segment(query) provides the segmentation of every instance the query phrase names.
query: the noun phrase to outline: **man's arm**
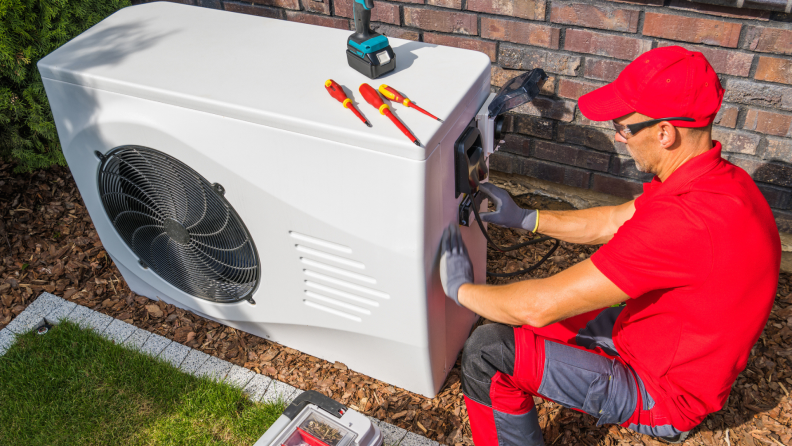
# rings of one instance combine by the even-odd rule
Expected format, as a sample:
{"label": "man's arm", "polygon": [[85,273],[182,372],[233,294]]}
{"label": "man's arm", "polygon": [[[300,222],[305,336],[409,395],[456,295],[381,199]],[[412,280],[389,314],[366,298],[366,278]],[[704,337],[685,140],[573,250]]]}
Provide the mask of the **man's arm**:
{"label": "man's arm", "polygon": [[623,223],[631,218],[635,212],[634,199],[619,206],[603,206],[580,210],[566,211],[553,211],[539,210],[539,216],[538,233],[571,243],[584,244],[603,244],[609,241]]}
{"label": "man's arm", "polygon": [[596,268],[590,258],[579,263],[551,277],[541,279],[529,280],[503,285],[479,285],[467,283],[459,287],[458,298],[460,304],[487,319],[497,322],[513,325],[530,325],[534,327],[541,327],[580,314],[614,305],[626,301],[629,297]]}

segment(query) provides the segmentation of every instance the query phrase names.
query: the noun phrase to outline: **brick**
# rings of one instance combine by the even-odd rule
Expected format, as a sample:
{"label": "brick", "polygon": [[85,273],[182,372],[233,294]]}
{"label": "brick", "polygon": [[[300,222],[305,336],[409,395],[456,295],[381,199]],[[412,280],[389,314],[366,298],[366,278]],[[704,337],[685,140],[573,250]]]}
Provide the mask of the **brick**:
{"label": "brick", "polygon": [[780,138],[768,137],[767,140],[768,143],[763,158],[774,161],[778,161],[792,164],[792,141],[788,138]]}
{"label": "brick", "polygon": [[741,28],[740,24],[711,19],[687,17],[675,15],[646,12],[644,18],[643,35],[695,43],[702,43],[733,48],[737,48]]}
{"label": "brick", "polygon": [[580,96],[584,95],[602,86],[603,85],[568,79],[561,79],[558,92],[558,96],[569,99],[578,100]]}
{"label": "brick", "polygon": [[595,191],[612,195],[625,198],[634,198],[643,193],[643,188],[642,183],[634,180],[607,175],[606,174],[594,173],[592,176],[592,185],[591,189]]}
{"label": "brick", "polygon": [[513,134],[508,134],[503,137],[505,143],[501,144],[499,150],[503,152],[513,153],[518,155],[527,156],[525,157],[531,156],[531,140],[525,137]]}
{"label": "brick", "polygon": [[604,172],[608,170],[610,162],[610,154],[579,148],[547,141],[536,141],[533,153],[533,157],[541,159],[593,170],[602,171]]}
{"label": "brick", "polygon": [[516,157],[510,154],[498,151],[490,155],[489,160],[489,168],[495,171],[506,173],[514,173],[514,165],[516,161]]}
{"label": "brick", "polygon": [[553,125],[554,121],[547,119],[537,118],[521,115],[508,114],[506,119],[510,124],[509,131],[521,134],[547,139],[553,139]]}
{"label": "brick", "polygon": [[750,130],[777,136],[792,136],[792,116],[756,109],[749,109],[747,113],[743,129]]}
{"label": "brick", "polygon": [[544,21],[546,13],[546,4],[545,0],[468,0],[466,8],[468,10],[498,15],[504,15],[531,20]]}
{"label": "brick", "polygon": [[592,126],[609,130],[613,130],[612,121],[593,121],[585,117],[580,111],[578,107],[576,107],[576,118],[574,122],[579,125],[588,126]]}
{"label": "brick", "polygon": [[477,15],[473,14],[452,12],[417,8],[411,7],[404,7],[404,25],[431,31],[435,31],[471,35],[478,35]]}
{"label": "brick", "polygon": [[566,100],[559,100],[548,98],[543,96],[539,96],[532,101],[522,105],[513,109],[514,113],[543,117],[567,122],[571,122],[574,118],[575,102]]}
{"label": "brick", "polygon": [[562,54],[533,48],[523,47],[501,43],[499,50],[499,64],[505,68],[528,70],[535,68],[541,68],[548,73],[554,73],[572,76],[576,76],[576,71],[580,67],[581,57],[566,54]]}
{"label": "brick", "polygon": [[302,5],[304,10],[311,12],[319,13],[327,15],[331,14],[330,13],[330,0],[319,1],[311,0],[301,0]]}
{"label": "brick", "polygon": [[420,33],[418,32],[396,26],[386,25],[378,23],[372,23],[371,26],[372,30],[388,37],[397,38],[415,41],[420,41]]}
{"label": "brick", "polygon": [[350,21],[346,19],[334,17],[328,17],[300,12],[289,11],[285,11],[286,20],[307,24],[326,27],[346,30],[350,30]]}
{"label": "brick", "polygon": [[713,123],[723,127],[734,128],[736,127],[737,119],[739,111],[739,107],[726,104],[722,104],[721,108],[718,112]]}
{"label": "brick", "polygon": [[427,0],[426,4],[441,7],[454,9],[461,10],[462,4],[462,0]]}
{"label": "brick", "polygon": [[586,58],[583,76],[587,78],[611,82],[616,79],[621,72],[629,63],[602,59],[590,58]]}
{"label": "brick", "polygon": [[492,62],[495,62],[497,57],[497,46],[496,42],[490,42],[475,38],[467,38],[450,35],[425,32],[423,41],[427,43],[449,46],[482,52],[488,56]]}
{"label": "brick", "polygon": [[224,4],[224,9],[227,11],[247,14],[276,19],[284,19],[283,9],[279,9],[254,5],[250,5],[238,3],[226,2]]}
{"label": "brick", "polygon": [[736,8],[724,6],[705,3],[701,3],[685,0],[671,0],[669,7],[675,9],[695,12],[723,17],[743,19],[750,19],[766,21],[770,19],[770,11],[766,11],[755,9]]}
{"label": "brick", "polygon": [[515,172],[519,174],[580,188],[588,188],[591,176],[591,172],[573,167],[561,165],[529,158],[519,160],[519,171]]}
{"label": "brick", "polygon": [[[491,85],[495,85],[501,87],[507,82],[513,78],[525,73],[527,71],[513,70],[506,70],[496,65],[492,65],[491,70]],[[552,75],[548,75],[548,78],[542,86],[540,90],[540,94],[551,96],[551,95],[555,94],[555,87],[557,80],[556,76]]]}
{"label": "brick", "polygon": [[792,195],[789,190],[758,183],[757,186],[767,201],[771,208],[780,209],[789,209],[790,198]]}
{"label": "brick", "polygon": [[771,28],[752,26],[747,27],[743,48],[759,52],[792,55],[792,29]]}
{"label": "brick", "polygon": [[615,144],[615,131],[580,126],[572,124],[559,124],[557,140],[560,142],[564,142],[581,145],[603,151],[613,152],[616,151]]}
{"label": "brick", "polygon": [[288,9],[295,10],[300,10],[299,0],[250,0],[252,3],[265,6],[269,6]]}
{"label": "brick", "polygon": [[619,3],[631,4],[640,5],[660,7],[664,6],[664,0],[610,0],[608,1]]}
{"label": "brick", "polygon": [[553,3],[551,7],[551,12],[550,21],[554,23],[574,25],[591,28],[596,28],[609,30],[635,33],[637,29],[640,11],[633,9],[625,9],[615,8],[608,5],[594,5],[579,3]]}
{"label": "brick", "polygon": [[206,8],[223,10],[221,9],[223,9],[221,0],[196,0],[196,5],[199,6]]}
{"label": "brick", "polygon": [[752,158],[736,155],[730,155],[728,159],[730,162],[743,169],[756,181],[786,187],[792,187],[792,165],[770,161],[762,161]]}
{"label": "brick", "polygon": [[724,98],[725,101],[792,111],[792,87],[788,87],[756,83],[752,81],[729,79]]}
{"label": "brick", "polygon": [[723,151],[728,152],[754,155],[761,139],[760,135],[737,131],[724,129],[720,127],[714,126],[712,130],[712,139],[720,141],[723,147]]}
{"label": "brick", "polygon": [[676,46],[680,46],[691,51],[701,52],[712,66],[717,73],[737,76],[748,77],[754,57],[754,55],[745,53],[717,48],[687,44],[676,42],[660,42],[657,47]]}
{"label": "brick", "polygon": [[[392,3],[375,1],[371,16],[371,22],[382,22],[400,26],[400,14],[398,5]],[[335,0],[335,15],[348,18],[353,18],[353,6],[354,0]],[[302,0],[305,2],[311,2],[314,0]]]}
{"label": "brick", "polygon": [[526,22],[522,22],[481,17],[481,36],[488,39],[505,41],[522,44],[544,47],[554,49],[559,49],[560,29],[544,25]]}
{"label": "brick", "polygon": [[613,161],[610,173],[619,176],[626,177],[638,180],[642,182],[649,182],[655,176],[652,173],[642,172],[637,169],[634,158],[627,156],[617,155],[613,157]]}
{"label": "brick", "polygon": [[788,84],[792,84],[792,60],[779,58],[760,56],[756,72],[754,78],[758,80]]}
{"label": "brick", "polygon": [[789,212],[778,210],[773,209],[773,213],[776,221],[776,224],[780,232],[792,233],[792,212]]}
{"label": "brick", "polygon": [[627,60],[633,60],[641,54],[651,49],[653,41],[649,40],[618,36],[577,29],[568,29],[566,33],[564,49],[568,51],[592,54]]}

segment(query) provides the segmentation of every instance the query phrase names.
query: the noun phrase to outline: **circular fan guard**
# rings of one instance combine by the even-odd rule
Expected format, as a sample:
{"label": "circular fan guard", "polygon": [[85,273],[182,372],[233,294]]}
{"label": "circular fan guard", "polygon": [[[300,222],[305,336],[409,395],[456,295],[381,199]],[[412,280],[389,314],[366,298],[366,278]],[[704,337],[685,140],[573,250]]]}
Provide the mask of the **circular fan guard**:
{"label": "circular fan guard", "polygon": [[232,207],[222,195],[224,191],[219,184],[212,185],[199,174],[178,160],[154,149],[136,146],[122,146],[104,155],[98,154],[102,160],[99,170],[98,181],[99,193],[106,212],[117,232],[146,267],[150,268],[170,284],[190,295],[213,302],[230,303],[250,298],[260,279],[259,258],[251,237],[244,224]]}

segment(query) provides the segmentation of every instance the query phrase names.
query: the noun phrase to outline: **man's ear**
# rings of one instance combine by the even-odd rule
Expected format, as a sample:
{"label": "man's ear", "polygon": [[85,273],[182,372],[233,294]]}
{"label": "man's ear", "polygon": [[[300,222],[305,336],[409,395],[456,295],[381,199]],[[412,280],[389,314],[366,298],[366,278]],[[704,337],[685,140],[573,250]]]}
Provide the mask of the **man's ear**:
{"label": "man's ear", "polygon": [[678,136],[677,130],[674,126],[664,120],[657,125],[657,134],[658,142],[663,149],[669,149],[673,147],[677,140]]}

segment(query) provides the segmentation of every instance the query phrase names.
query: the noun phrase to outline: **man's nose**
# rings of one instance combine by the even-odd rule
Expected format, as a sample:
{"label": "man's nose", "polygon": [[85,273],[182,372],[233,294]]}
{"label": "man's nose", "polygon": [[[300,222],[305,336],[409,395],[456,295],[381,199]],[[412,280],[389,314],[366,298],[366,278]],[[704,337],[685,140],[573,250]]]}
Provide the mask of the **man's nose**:
{"label": "man's nose", "polygon": [[616,132],[615,135],[615,140],[616,142],[627,143],[627,140],[618,132]]}

